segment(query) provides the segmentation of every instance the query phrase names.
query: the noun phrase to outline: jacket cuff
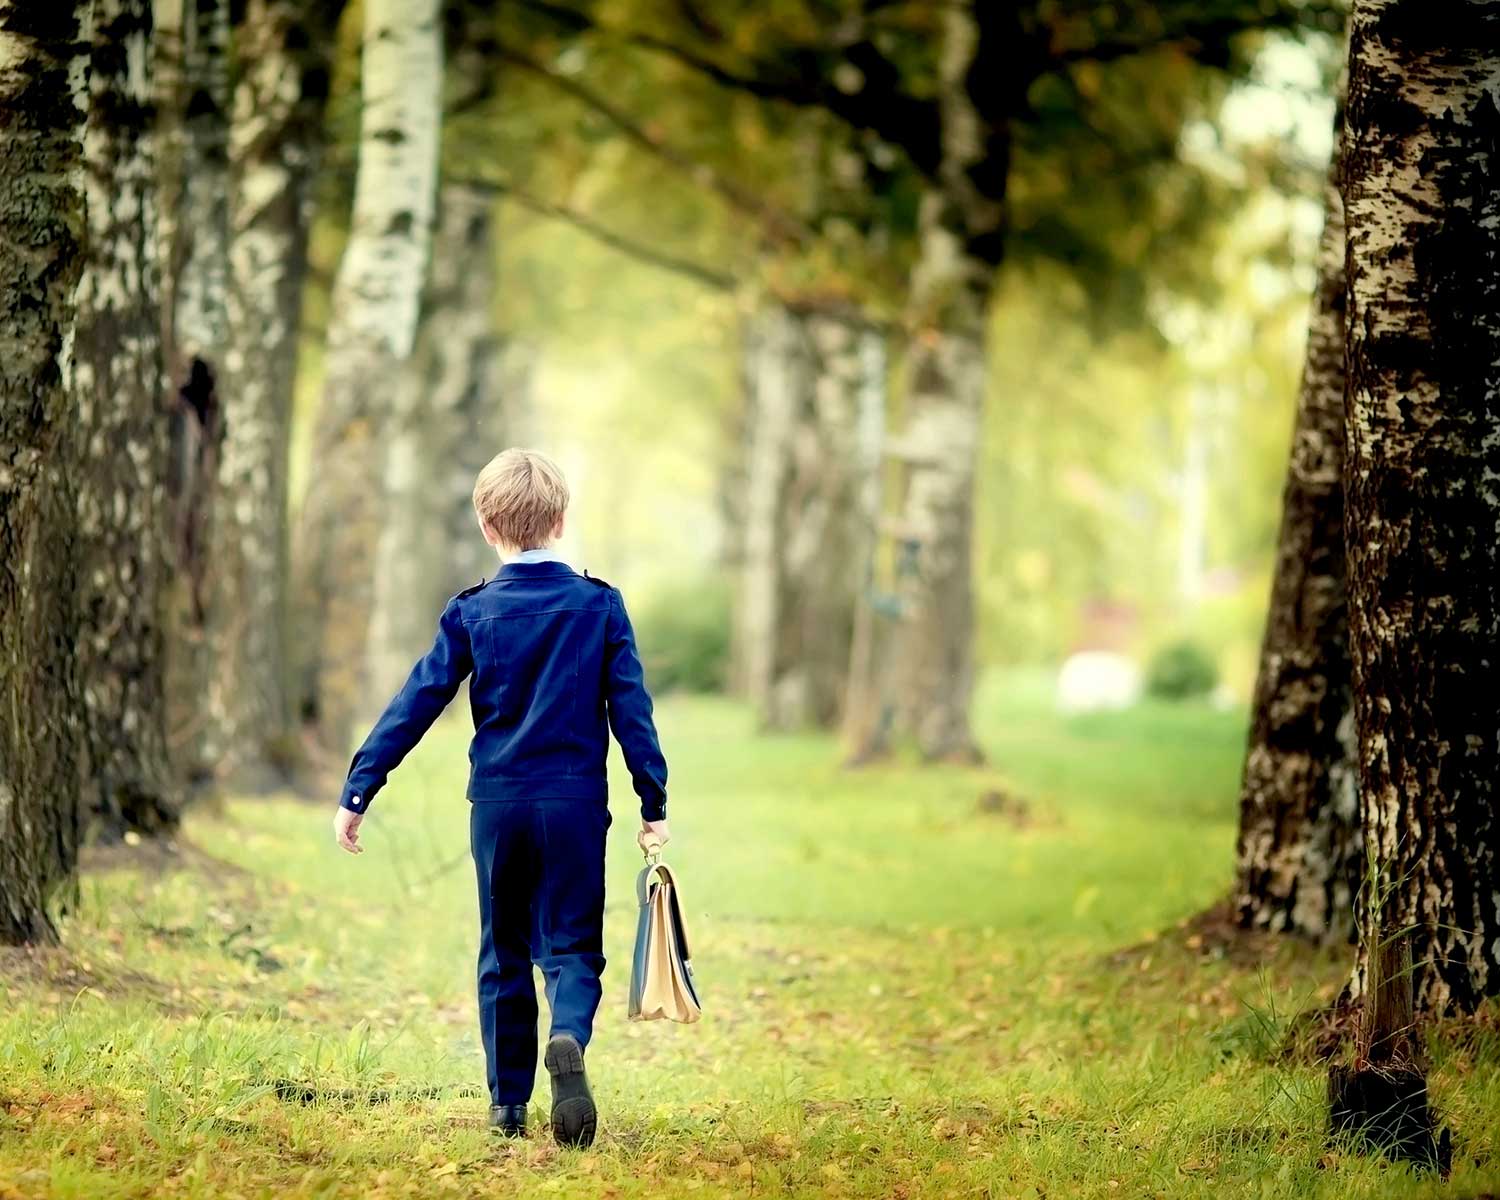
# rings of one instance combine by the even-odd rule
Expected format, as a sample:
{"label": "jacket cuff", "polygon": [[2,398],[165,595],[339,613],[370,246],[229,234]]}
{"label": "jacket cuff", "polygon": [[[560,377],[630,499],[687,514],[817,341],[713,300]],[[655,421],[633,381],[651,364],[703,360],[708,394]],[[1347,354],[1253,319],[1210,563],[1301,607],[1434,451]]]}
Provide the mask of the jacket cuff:
{"label": "jacket cuff", "polygon": [[641,805],[641,814],[643,819],[647,821],[663,820],[666,816],[666,796],[662,795],[651,799],[643,799]]}
{"label": "jacket cuff", "polygon": [[362,814],[368,810],[372,796],[372,789],[360,789],[352,780],[345,783],[338,807],[357,813]]}

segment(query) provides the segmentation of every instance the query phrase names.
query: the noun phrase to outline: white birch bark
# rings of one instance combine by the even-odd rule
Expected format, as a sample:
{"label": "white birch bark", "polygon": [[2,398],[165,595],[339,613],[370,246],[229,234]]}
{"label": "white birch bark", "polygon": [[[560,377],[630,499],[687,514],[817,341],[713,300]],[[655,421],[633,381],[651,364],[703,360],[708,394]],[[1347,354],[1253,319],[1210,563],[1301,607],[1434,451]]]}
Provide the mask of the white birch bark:
{"label": "white birch bark", "polygon": [[415,658],[429,646],[441,607],[452,594],[494,572],[496,561],[478,530],[471,503],[473,483],[481,467],[511,440],[508,408],[519,399],[506,388],[509,382],[524,388],[528,380],[503,378],[501,348],[492,313],[495,297],[494,192],[476,184],[449,181],[442,186],[422,318],[413,354],[403,373],[385,460],[389,499],[376,557],[375,596],[369,639],[369,702],[379,704],[399,687]]}
{"label": "white birch bark", "polygon": [[98,835],[111,839],[129,831],[156,833],[176,827],[179,802],[168,761],[164,664],[164,603],[168,581],[167,512],[168,423],[161,355],[154,122],[152,10],[148,0],[94,0],[90,108],[84,145],[87,172],[88,250],[77,299],[76,416],[84,440],[76,478],[82,623],[78,644],[89,753],[87,808]]}
{"label": "white birch bark", "polygon": [[864,585],[868,503],[879,465],[873,456],[884,414],[884,361],[881,334],[854,314],[835,310],[774,304],[761,314],[748,346],[756,395],[747,408],[755,414],[748,467],[742,605],[747,689],[766,728],[779,729],[833,725],[841,715],[849,668],[856,596]]}
{"label": "white birch bark", "polygon": [[305,500],[298,536],[298,596],[305,709],[316,721],[323,745],[342,754],[366,686],[366,648],[374,584],[374,558],[385,512],[384,445],[399,384],[400,367],[411,352],[430,242],[439,138],[442,58],[437,0],[370,0],[364,11],[360,153],[349,239],[334,284],[323,397],[314,438],[314,468]]}
{"label": "white birch bark", "polygon": [[1437,11],[1414,0],[1357,0],[1353,9],[1343,179],[1348,281],[1345,492],[1350,615],[1363,834],[1375,871],[1353,990],[1360,993],[1376,941],[1403,938],[1411,952],[1410,984],[1418,1013],[1470,1012],[1500,989],[1500,728],[1494,696],[1495,665],[1500,661],[1500,9],[1489,3],[1458,3]]}

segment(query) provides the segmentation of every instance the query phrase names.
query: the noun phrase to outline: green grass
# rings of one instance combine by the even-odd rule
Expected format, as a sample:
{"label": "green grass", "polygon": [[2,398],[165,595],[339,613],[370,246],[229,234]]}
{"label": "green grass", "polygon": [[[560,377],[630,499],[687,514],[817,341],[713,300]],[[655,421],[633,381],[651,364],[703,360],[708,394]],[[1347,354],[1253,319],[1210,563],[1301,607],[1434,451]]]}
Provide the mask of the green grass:
{"label": "green grass", "polygon": [[[1500,1186],[1487,1154],[1500,1124],[1500,1042],[1494,1019],[1432,1031],[1434,1101],[1457,1137],[1455,1176],[1449,1186],[1323,1144],[1321,1065],[1280,1060],[1276,1051],[1290,1018],[1334,994],[1345,956],[1292,946],[1248,945],[1229,953],[1175,926],[1219,898],[1229,881],[1243,715],[1169,706],[1069,721],[1053,715],[1041,680],[1012,674],[988,681],[976,709],[991,769],[922,769],[907,761],[857,773],[840,772],[828,738],[755,736],[746,711],[723,700],[667,699],[659,711],[673,772],[673,861],[682,876],[707,1014],[698,1027],[627,1024],[623,991],[633,922],[631,804],[617,794],[606,937],[612,963],[590,1063],[604,1114],[600,1143],[590,1152],[560,1152],[539,1133],[514,1146],[488,1140],[471,983],[476,921],[463,795],[465,731],[457,720],[439,727],[374,806],[360,859],[337,853],[328,834],[332,805],[244,801],[189,821],[183,866],[163,872],[142,864],[88,873],[65,927],[66,953],[8,957],[0,1029],[0,1197],[231,1196],[666,1195],[1358,1197],[1474,1195]],[[1024,820],[984,810],[979,797],[995,789],[1026,801]]]}

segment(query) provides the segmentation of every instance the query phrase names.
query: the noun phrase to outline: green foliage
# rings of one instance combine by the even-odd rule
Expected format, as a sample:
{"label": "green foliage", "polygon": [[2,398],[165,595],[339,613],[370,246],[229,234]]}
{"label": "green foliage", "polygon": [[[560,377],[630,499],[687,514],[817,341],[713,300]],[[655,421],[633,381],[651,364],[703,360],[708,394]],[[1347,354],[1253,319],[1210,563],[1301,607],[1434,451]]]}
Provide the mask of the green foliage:
{"label": "green foliage", "polygon": [[[982,652],[989,662],[1053,662],[1078,646],[1080,614],[1087,605],[1103,601],[1136,614],[1136,646],[1152,644],[1168,622],[1193,634],[1223,662],[1236,694],[1245,694],[1260,633],[1306,323],[1306,263],[1320,219],[1292,196],[1262,195],[1242,212],[1221,212],[1213,251],[1201,264],[1225,299],[1225,308],[1159,290],[1152,327],[1099,329],[1078,281],[1055,267],[1012,265],[999,292],[992,328],[990,382],[978,492],[976,554]],[[1182,484],[1189,437],[1206,442],[1204,558],[1214,577],[1213,587],[1184,614],[1177,577],[1184,503]],[[1297,270],[1242,273],[1245,260],[1261,261],[1278,248],[1297,259]]]}
{"label": "green foliage", "polygon": [[1168,700],[1183,700],[1204,696],[1213,691],[1218,682],[1218,670],[1214,658],[1196,642],[1184,639],[1166,644],[1153,653],[1147,665],[1145,685],[1148,694]]}
{"label": "green foliage", "polygon": [[652,589],[644,605],[633,606],[632,618],[649,685],[654,692],[663,694],[675,691],[714,693],[723,691],[728,681],[731,629],[730,589],[722,576],[705,576]]}
{"label": "green foliage", "polygon": [[1081,314],[1088,303],[1076,281],[1058,270],[1013,268],[1000,292],[991,331],[992,364],[977,501],[977,545],[983,655],[991,662],[1055,662],[1074,648],[1076,616],[1085,604],[1102,599],[1146,610],[1171,588],[1171,422],[1181,398],[1163,380],[1170,377],[1170,359],[1150,336],[1121,332],[1106,340],[1091,335]]}

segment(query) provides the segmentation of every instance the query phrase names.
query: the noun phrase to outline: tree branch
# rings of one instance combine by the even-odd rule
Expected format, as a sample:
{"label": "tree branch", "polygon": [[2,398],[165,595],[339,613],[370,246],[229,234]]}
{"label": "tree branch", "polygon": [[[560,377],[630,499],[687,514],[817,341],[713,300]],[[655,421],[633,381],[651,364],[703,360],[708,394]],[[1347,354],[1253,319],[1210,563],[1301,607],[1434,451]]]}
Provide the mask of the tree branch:
{"label": "tree branch", "polygon": [[509,183],[494,184],[501,193],[538,215],[563,222],[577,229],[607,247],[651,266],[686,277],[715,290],[732,291],[737,284],[733,277],[702,264],[644,244],[604,226],[589,216],[574,209],[539,198]]}
{"label": "tree branch", "polygon": [[[696,51],[653,33],[613,27],[556,0],[517,0],[523,6],[548,16],[575,34],[591,32],[665,56],[729,90],[742,91],[761,99],[824,109],[852,127],[871,132],[904,151],[918,171],[931,178],[936,175],[941,155],[940,113],[936,101],[913,96],[903,90],[901,72],[868,37],[856,38],[838,47],[789,46],[780,59],[762,59],[754,64],[750,74],[737,72]],[[848,90],[835,82],[840,64],[852,69],[846,74],[854,81]]]}
{"label": "tree branch", "polygon": [[1334,32],[1343,20],[1342,12],[1334,3],[1315,3],[1304,7],[1282,4],[1268,12],[1261,9],[1246,12],[1190,17],[1175,25],[1136,37],[1113,36],[1078,45],[1059,44],[1058,29],[1053,29],[1053,46],[1048,55],[1047,71],[1053,71],[1083,61],[1107,63],[1172,47],[1184,50],[1194,61],[1208,62],[1210,48],[1217,48],[1220,55],[1231,38],[1254,30],[1320,28]]}
{"label": "tree branch", "polygon": [[443,185],[455,185],[483,191],[488,195],[503,195],[538,215],[570,225],[611,249],[663,270],[682,275],[708,287],[729,292],[737,285],[734,277],[692,260],[644,244],[628,236],[610,229],[578,210],[536,196],[506,179],[484,175],[459,175],[444,173]]}
{"label": "tree branch", "polygon": [[814,240],[815,234],[804,222],[706,164],[682,152],[660,135],[649,130],[637,119],[581,82],[552,70],[543,64],[511,48],[501,48],[504,60],[535,74],[608,120],[630,141],[687,175],[694,183],[718,195],[737,211],[753,218],[772,243],[803,246]]}

